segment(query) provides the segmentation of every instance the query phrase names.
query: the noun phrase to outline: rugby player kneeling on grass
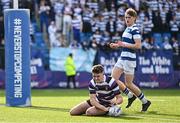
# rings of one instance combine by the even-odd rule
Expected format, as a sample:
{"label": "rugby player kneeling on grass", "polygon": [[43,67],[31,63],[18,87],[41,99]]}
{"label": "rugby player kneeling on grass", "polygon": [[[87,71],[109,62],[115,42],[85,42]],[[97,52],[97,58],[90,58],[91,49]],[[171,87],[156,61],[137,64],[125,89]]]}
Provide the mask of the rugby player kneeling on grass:
{"label": "rugby player kneeling on grass", "polygon": [[70,110],[70,115],[82,115],[84,114],[90,116],[107,115],[109,111],[110,107],[121,104],[123,101],[123,99],[121,95],[120,96],[120,91],[118,86],[114,78],[110,77],[105,75],[103,66],[99,64],[100,65],[97,65],[93,66],[92,71],[92,79],[89,83],[89,89],[90,95],[89,93],[90,98],[89,100],[82,102],[74,107]]}

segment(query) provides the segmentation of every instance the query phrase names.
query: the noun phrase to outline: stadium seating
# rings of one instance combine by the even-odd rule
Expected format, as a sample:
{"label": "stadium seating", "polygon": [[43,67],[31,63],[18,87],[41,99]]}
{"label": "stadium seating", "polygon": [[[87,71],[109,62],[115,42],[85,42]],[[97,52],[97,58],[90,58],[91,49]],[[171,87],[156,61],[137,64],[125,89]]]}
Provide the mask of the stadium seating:
{"label": "stadium seating", "polygon": [[162,47],[162,42],[163,42],[161,33],[154,33],[153,36],[155,45],[160,47],[161,49]]}
{"label": "stadium seating", "polygon": [[168,39],[171,39],[171,33],[167,33],[169,32],[165,33],[162,33],[162,38],[165,39],[163,38],[168,37]]}
{"label": "stadium seating", "polygon": [[36,32],[34,35],[35,45],[39,47],[45,47],[46,43],[45,45],[45,42],[43,38],[43,34],[40,32]]}
{"label": "stadium seating", "polygon": [[33,28],[35,33],[38,32],[40,32],[39,28],[36,22],[32,22],[32,28]]}

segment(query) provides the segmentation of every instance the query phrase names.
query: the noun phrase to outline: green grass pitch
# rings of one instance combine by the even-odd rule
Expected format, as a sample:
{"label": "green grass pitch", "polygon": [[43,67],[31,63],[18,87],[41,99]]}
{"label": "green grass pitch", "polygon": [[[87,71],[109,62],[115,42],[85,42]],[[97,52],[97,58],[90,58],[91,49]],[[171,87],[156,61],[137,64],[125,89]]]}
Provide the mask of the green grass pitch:
{"label": "green grass pitch", "polygon": [[140,113],[141,107],[141,102],[138,100],[135,101],[132,106],[128,109],[125,108],[127,101],[127,97],[123,94],[124,100],[122,106],[123,114],[119,117],[97,116],[99,117],[77,116],[70,116],[69,113],[70,108],[84,100],[88,99],[88,90],[84,89],[79,90],[67,89],[59,89],[49,90],[43,89],[45,90],[32,90],[32,107],[26,107],[22,108],[18,107],[9,107],[5,106],[5,94],[4,90],[0,90],[0,123],[15,123],[13,122],[20,123],[180,123],[180,89],[154,89],[156,90],[149,89],[143,90],[143,91],[147,98],[151,100],[152,104],[147,113]]}

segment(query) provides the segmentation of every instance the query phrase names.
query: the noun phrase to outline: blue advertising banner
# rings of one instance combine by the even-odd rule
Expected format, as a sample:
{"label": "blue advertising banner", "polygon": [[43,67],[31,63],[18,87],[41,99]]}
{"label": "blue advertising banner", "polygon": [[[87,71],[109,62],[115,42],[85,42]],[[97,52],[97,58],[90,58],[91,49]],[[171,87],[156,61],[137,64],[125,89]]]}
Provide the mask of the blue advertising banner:
{"label": "blue advertising banner", "polygon": [[[174,73],[172,59],[172,51],[156,50],[158,51],[147,51],[143,53],[138,53],[137,66],[137,68],[135,72],[135,77],[134,82],[141,87],[153,88],[157,87],[158,88],[175,87],[176,82],[172,80],[174,80]],[[96,63],[100,63],[100,64],[104,65],[105,69],[105,73],[110,74],[111,74],[112,69],[120,55],[120,51],[112,51],[107,52],[103,50],[99,50],[97,54]]]}
{"label": "blue advertising banner", "polygon": [[[67,80],[65,72],[59,71],[53,71],[49,73],[46,74],[51,74],[51,80],[47,82],[49,83],[49,86],[47,87],[54,88],[66,88],[67,86]],[[87,72],[78,72],[76,75],[75,79],[76,81],[76,87],[80,88],[84,88],[86,87],[87,89],[88,85],[88,84],[91,79],[91,73]],[[73,83],[70,83],[70,87],[73,88]],[[50,75],[48,75],[49,76],[50,78]]]}
{"label": "blue advertising banner", "polygon": [[92,68],[95,57],[96,51],[92,49],[90,49],[86,51],[82,50],[84,49],[79,49],[63,48],[52,48],[50,51],[50,59],[49,57],[50,63],[49,61],[50,65],[50,69],[53,71],[65,71],[65,61],[67,57],[70,54],[68,53],[73,53],[73,58],[76,66],[76,70],[78,71],[82,71],[91,72],[91,68]]}
{"label": "blue advertising banner", "polygon": [[[42,77],[41,74],[35,74],[31,75],[31,87],[34,88],[66,88],[67,84],[67,80],[65,74],[65,72],[59,71],[44,71],[44,75]],[[162,81],[164,76],[158,77],[155,76],[150,74],[148,75],[146,75],[138,74],[136,71],[135,76],[135,81],[138,86],[145,88],[179,88],[180,86],[180,71],[174,71],[174,77],[170,79],[172,79],[173,83],[169,82],[164,82]],[[78,88],[87,88],[88,86],[88,82],[90,81],[91,77],[91,73],[87,72],[78,72],[76,78],[76,84]],[[3,75],[5,75],[5,71],[1,71],[0,69],[0,77],[0,88],[4,88],[5,77]],[[71,88],[73,85],[74,84],[71,84]]]}
{"label": "blue advertising banner", "polygon": [[173,70],[174,72],[173,68],[172,57],[173,56],[172,51],[162,50],[159,50],[155,51],[147,51],[143,53],[140,53],[138,57],[138,72],[141,74],[167,74],[165,75],[169,74],[172,74]]}
{"label": "blue advertising banner", "polygon": [[[38,76],[38,78],[32,78],[31,86],[34,88],[66,88],[67,86],[67,80],[65,72],[61,71],[45,71],[44,76]],[[79,88],[87,88],[88,86],[88,84],[91,79],[91,73],[87,72],[78,72],[76,75],[75,79],[76,81],[76,87]],[[73,88],[73,83],[70,83],[70,87]]]}
{"label": "blue advertising banner", "polygon": [[30,25],[29,10],[25,9],[7,9],[9,10],[5,10],[4,16],[5,28],[5,65],[6,75],[5,79],[6,83],[6,105],[9,106],[30,106],[31,104],[31,100],[30,73],[30,44],[29,25]]}
{"label": "blue advertising banner", "polygon": [[156,51],[148,51],[139,54],[137,62],[138,62],[137,70],[137,74],[136,77],[138,78],[137,83],[142,87],[149,87],[153,88],[158,87],[164,88],[167,87],[171,87],[175,85],[174,78],[174,73],[172,59],[172,51],[162,50],[158,50]]}
{"label": "blue advertising banner", "polygon": [[[156,50],[158,51],[149,51],[142,53],[138,54],[139,56],[137,59],[137,68],[135,72],[135,77],[134,82],[139,86],[143,88],[179,88],[180,86],[180,71],[174,71],[173,69],[172,58],[172,52],[170,51],[160,51]],[[56,70],[58,71],[48,71],[44,69],[44,66],[41,54],[38,50],[33,49],[33,53],[31,53],[31,87],[34,88],[66,88],[67,84],[67,79],[64,70],[57,70],[58,69],[63,69],[61,68],[56,68]],[[100,63],[100,64],[104,65],[106,73],[111,74],[112,69],[118,58],[120,54],[120,51],[110,51],[98,50],[96,57],[96,64]],[[94,59],[94,52],[92,52],[92,57],[90,52],[80,50],[80,48],[78,51],[69,49],[70,48],[65,48],[59,49],[59,48],[52,51],[54,55],[51,58],[52,62],[56,61],[57,63],[56,62],[57,67],[65,67],[63,65],[64,60],[60,59],[62,58],[60,57],[67,58],[62,55],[64,54],[68,56],[69,52],[78,53],[76,57],[80,57],[85,56],[80,54],[87,53],[89,58],[87,59]],[[87,88],[88,86],[88,82],[90,81],[91,77],[91,72],[81,71],[77,71],[76,78],[76,84],[78,88]],[[0,88],[4,88],[4,86],[5,72],[2,70],[0,70]],[[62,62],[61,66],[59,66],[59,61],[57,60],[62,60]],[[80,70],[87,68],[91,70],[89,66],[81,69]],[[58,58],[54,60],[52,58]],[[82,58],[76,58],[80,60]],[[72,88],[73,84],[71,84]],[[80,52],[82,51],[83,53]]]}
{"label": "blue advertising banner", "polygon": [[52,75],[50,74],[46,74],[43,63],[41,58],[39,57],[40,58],[35,58],[31,59],[31,68],[30,66],[31,70],[31,87],[36,88],[44,88],[49,86],[49,82],[47,81],[51,81],[52,78],[48,80],[47,78]]}

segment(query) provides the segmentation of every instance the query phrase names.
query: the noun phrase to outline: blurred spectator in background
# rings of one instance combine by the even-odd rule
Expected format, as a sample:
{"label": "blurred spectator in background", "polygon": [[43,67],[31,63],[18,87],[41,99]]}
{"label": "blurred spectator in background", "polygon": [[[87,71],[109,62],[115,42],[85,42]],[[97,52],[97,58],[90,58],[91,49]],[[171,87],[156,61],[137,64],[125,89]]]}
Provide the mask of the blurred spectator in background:
{"label": "blurred spectator in background", "polygon": [[69,45],[71,41],[72,27],[72,16],[73,12],[72,14],[72,9],[70,5],[66,2],[65,7],[64,5],[63,18],[63,40],[65,41],[66,45]]}
{"label": "blurred spectator in background", "polygon": [[174,37],[172,37],[172,43],[173,51],[174,55],[175,55],[179,56],[180,54],[180,42]]}
{"label": "blurred spectator in background", "polygon": [[150,39],[150,45],[151,45],[153,50],[156,50],[160,49],[160,45],[159,47],[155,42],[155,40],[152,36]]}
{"label": "blurred spectator in background", "polygon": [[[40,26],[41,32],[49,32],[48,31],[49,18],[50,10],[50,6],[48,5],[46,5],[46,1],[45,0],[41,0],[40,3],[39,12],[40,22]],[[44,23],[45,24],[46,30],[47,31],[45,31],[43,27],[44,27]]]}
{"label": "blurred spectator in background", "polygon": [[169,39],[166,35],[164,38],[163,47],[163,49],[168,50],[172,50],[172,47],[170,43],[169,44]]}
{"label": "blurred spectator in background", "polygon": [[106,9],[106,6],[104,0],[99,0],[98,3],[99,13],[102,13],[104,9],[105,7]]}
{"label": "blurred spectator in background", "polygon": [[101,45],[103,45],[108,42],[110,42],[111,38],[110,40],[110,36],[109,32],[105,31],[104,31],[102,35],[102,38]]}
{"label": "blurred spectator in background", "polygon": [[50,46],[51,48],[56,47],[62,46],[61,45],[59,39],[58,41],[59,38],[58,37],[57,28],[54,21],[51,21],[51,22],[48,28],[49,38],[50,42]]}
{"label": "blurred spectator in background", "polygon": [[152,29],[154,26],[151,20],[150,21],[148,17],[145,17],[143,23],[143,38],[146,39],[144,38],[149,38],[152,34]]}
{"label": "blurred spectator in background", "polygon": [[81,44],[79,43],[75,40],[74,40],[70,43],[69,48],[76,49],[77,49],[80,48],[78,49],[82,48]]}
{"label": "blurred spectator in background", "polygon": [[55,17],[55,21],[57,29],[58,30],[62,30],[62,29],[63,15],[62,10],[63,12],[64,4],[63,0],[59,0],[55,2],[53,8],[54,6]]}
{"label": "blurred spectator in background", "polygon": [[106,25],[106,29],[110,34],[111,38],[113,36],[116,31],[116,24],[112,17],[110,16],[108,23]]}
{"label": "blurred spectator in background", "polygon": [[[80,34],[81,32],[80,33],[81,26],[82,24],[80,23],[82,23],[81,20],[82,19],[78,19],[78,15],[76,13],[73,17],[72,22],[73,35],[73,39],[77,41],[79,44],[80,42]],[[71,43],[71,42],[70,41],[70,43]]]}
{"label": "blurred spectator in background", "polygon": [[4,12],[5,9],[10,9],[11,5],[12,5],[12,1],[10,0],[0,0],[1,6],[2,7],[2,11],[0,12]]}
{"label": "blurred spectator in background", "polygon": [[174,37],[172,37],[172,41],[173,53],[173,65],[175,70],[180,70],[180,56],[179,58],[180,54],[180,42]]}
{"label": "blurred spectator in background", "polygon": [[161,32],[162,30],[161,29],[162,25],[162,21],[159,11],[155,11],[154,13],[153,11],[153,17],[152,21],[154,25],[153,30],[155,32]]}
{"label": "blurred spectator in background", "polygon": [[142,51],[145,51],[153,49],[153,47],[151,43],[151,38],[146,37],[143,41],[142,44]]}
{"label": "blurred spectator in background", "polygon": [[[30,9],[30,17],[32,21],[35,21],[36,17],[35,19],[36,16],[35,15],[35,3],[34,2],[38,0],[18,0],[19,2],[19,8],[25,8]],[[8,0],[4,0],[6,1]]]}
{"label": "blurred spectator in background", "polygon": [[102,40],[102,32],[101,32],[98,30],[96,30],[94,34],[93,34],[91,38],[95,38],[95,39],[98,45],[99,44],[100,44]]}
{"label": "blurred spectator in background", "polygon": [[172,37],[178,38],[177,37],[179,30],[179,25],[177,20],[176,22],[176,17],[174,15],[171,21],[170,19],[170,29]]}
{"label": "blurred spectator in background", "polygon": [[115,42],[121,40],[121,37],[119,33],[117,31],[114,36],[112,38],[112,42]]}
{"label": "blurred spectator in background", "polygon": [[95,38],[92,38],[91,42],[90,43],[90,47],[94,49],[98,49],[98,44]]}
{"label": "blurred spectator in background", "polygon": [[76,74],[76,69],[75,64],[73,59],[73,55],[71,52],[67,58],[66,57],[65,66],[65,70],[67,78],[67,88],[70,88],[70,84],[71,80],[73,83],[73,87],[76,88],[76,82],[75,78]]}
{"label": "blurred spectator in background", "polygon": [[92,35],[92,26],[89,20],[87,20],[84,18],[81,24],[82,24],[81,27],[81,39],[80,37],[82,45],[84,43],[85,41],[88,46],[90,43],[90,38]]}
{"label": "blurred spectator in background", "polygon": [[116,34],[118,31],[119,35],[120,36],[121,36],[125,28],[125,27],[124,17],[123,16],[119,16],[118,18],[117,16],[116,25],[116,32],[117,30]]}

